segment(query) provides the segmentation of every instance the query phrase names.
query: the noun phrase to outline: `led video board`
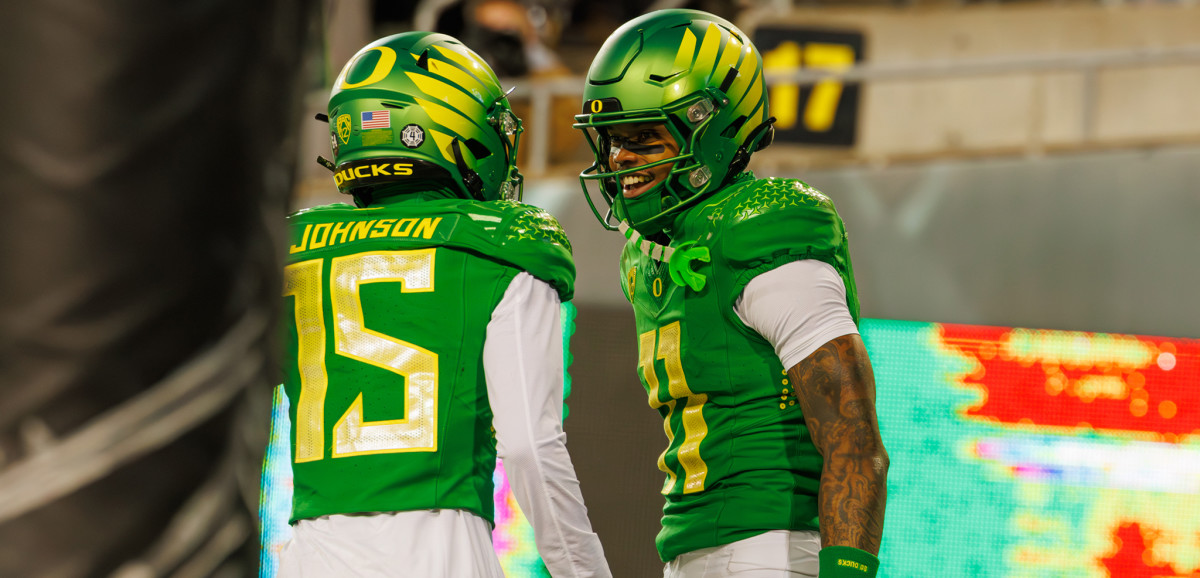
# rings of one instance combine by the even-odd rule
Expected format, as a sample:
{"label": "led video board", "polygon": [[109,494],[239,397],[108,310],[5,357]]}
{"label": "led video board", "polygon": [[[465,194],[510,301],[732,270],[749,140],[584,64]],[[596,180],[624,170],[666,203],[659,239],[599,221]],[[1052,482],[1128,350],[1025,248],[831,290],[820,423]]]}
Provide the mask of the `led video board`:
{"label": "led video board", "polygon": [[1128,335],[868,320],[861,327],[875,369],[882,434],[891,459],[881,576],[948,576],[1168,578],[1200,575],[1200,341]]}

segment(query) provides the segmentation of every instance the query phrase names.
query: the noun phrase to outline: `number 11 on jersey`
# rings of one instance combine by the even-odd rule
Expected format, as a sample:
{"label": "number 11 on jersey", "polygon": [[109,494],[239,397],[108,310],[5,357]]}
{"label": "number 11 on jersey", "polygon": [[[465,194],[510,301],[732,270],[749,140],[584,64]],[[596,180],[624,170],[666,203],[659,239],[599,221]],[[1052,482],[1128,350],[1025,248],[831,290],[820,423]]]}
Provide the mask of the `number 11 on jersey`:
{"label": "number 11 on jersey", "polygon": [[[667,495],[676,487],[677,475],[666,463],[667,456],[675,442],[675,429],[672,422],[678,400],[685,400],[681,418],[684,438],[676,453],[677,459],[684,472],[683,494],[703,491],[707,470],[707,465],[700,454],[700,444],[709,432],[702,410],[708,398],[706,394],[695,394],[689,389],[683,370],[681,345],[682,335],[680,322],[676,321],[661,328],[643,333],[639,337],[639,366],[648,390],[650,407],[657,409],[666,405],[667,413],[664,419],[664,430],[668,439],[668,448],[659,456],[658,467],[668,475],[662,493]],[[655,366],[655,360],[663,360],[668,380],[666,392],[662,392]],[[661,393],[666,393],[667,401],[660,401]]]}

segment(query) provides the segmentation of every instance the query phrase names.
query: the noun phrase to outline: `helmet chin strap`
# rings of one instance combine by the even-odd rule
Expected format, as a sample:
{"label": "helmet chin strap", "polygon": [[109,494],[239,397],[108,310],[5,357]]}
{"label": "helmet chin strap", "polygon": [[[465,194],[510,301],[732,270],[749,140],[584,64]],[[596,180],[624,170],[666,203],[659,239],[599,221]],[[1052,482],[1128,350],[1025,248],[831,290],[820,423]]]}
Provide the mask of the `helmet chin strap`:
{"label": "helmet chin strap", "polygon": [[702,290],[706,284],[706,276],[693,270],[692,261],[710,262],[710,253],[708,247],[696,246],[694,241],[681,243],[677,248],[662,245],[648,240],[624,221],[619,221],[618,230],[630,241],[636,244],[639,250],[644,254],[661,263],[667,263],[671,279],[676,285],[689,287],[696,292]]}
{"label": "helmet chin strap", "polygon": [[483,200],[483,184],[482,180],[475,171],[471,170],[466,164],[464,157],[460,149],[463,145],[462,141],[455,137],[451,147],[453,151],[457,167],[462,177],[462,183],[472,197],[477,200]]}
{"label": "helmet chin strap", "polygon": [[623,220],[618,223],[618,230],[630,241],[636,243],[639,250],[644,254],[657,261],[664,262],[669,261],[674,253],[675,249],[671,247],[662,245],[646,239],[643,235],[629,225],[626,221]]}
{"label": "helmet chin strap", "polygon": [[751,156],[755,152],[764,149],[772,143],[774,138],[774,130],[773,125],[776,121],[775,117],[771,116],[750,132],[743,146],[739,147],[730,163],[730,168],[726,176],[727,180],[734,178],[747,167]]}

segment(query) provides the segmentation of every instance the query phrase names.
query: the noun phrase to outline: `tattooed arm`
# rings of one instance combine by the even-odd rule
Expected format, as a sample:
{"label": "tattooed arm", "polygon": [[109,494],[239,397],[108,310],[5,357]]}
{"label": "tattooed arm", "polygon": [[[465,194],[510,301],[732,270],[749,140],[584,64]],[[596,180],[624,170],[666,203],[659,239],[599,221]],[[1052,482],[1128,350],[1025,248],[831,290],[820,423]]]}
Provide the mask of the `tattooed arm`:
{"label": "tattooed arm", "polygon": [[848,309],[843,281],[833,267],[820,261],[804,260],[786,264],[749,281],[734,309],[741,320],[771,343],[785,368],[790,366],[789,375],[815,445],[824,459],[818,502],[823,546],[847,546],[878,554],[883,523],[888,458],[881,440],[875,410],[875,383],[868,355]]}
{"label": "tattooed arm", "polygon": [[818,499],[822,546],[850,546],[878,555],[881,541],[886,497],[886,477],[889,461],[880,435],[875,407],[875,389],[873,373],[866,349],[859,335],[849,334],[830,340],[788,371],[814,443],[824,459]]}

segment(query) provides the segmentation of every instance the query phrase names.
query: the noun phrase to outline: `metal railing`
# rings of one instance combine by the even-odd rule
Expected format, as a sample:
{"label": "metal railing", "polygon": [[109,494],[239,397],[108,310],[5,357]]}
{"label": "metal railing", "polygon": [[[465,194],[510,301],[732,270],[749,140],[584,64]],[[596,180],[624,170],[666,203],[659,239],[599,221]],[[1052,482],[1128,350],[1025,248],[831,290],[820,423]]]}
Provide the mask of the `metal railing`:
{"label": "metal railing", "polygon": [[[765,71],[765,79],[768,86],[779,84],[811,84],[831,78],[850,82],[895,82],[1059,72],[1072,72],[1082,74],[1083,82],[1081,113],[1084,140],[1090,139],[1094,133],[1098,73],[1102,70],[1143,66],[1184,65],[1200,65],[1200,44],[1168,48],[1150,48],[965,60],[930,61],[900,64],[864,64],[839,70],[804,68]],[[527,95],[531,103],[531,116],[526,119],[529,157],[522,166],[532,176],[544,174],[549,167],[552,99],[561,96],[574,96],[582,99],[583,77],[563,77],[551,79],[504,80],[504,86],[517,85],[516,95]],[[1198,98],[1194,95],[1181,95],[1180,98]]]}

